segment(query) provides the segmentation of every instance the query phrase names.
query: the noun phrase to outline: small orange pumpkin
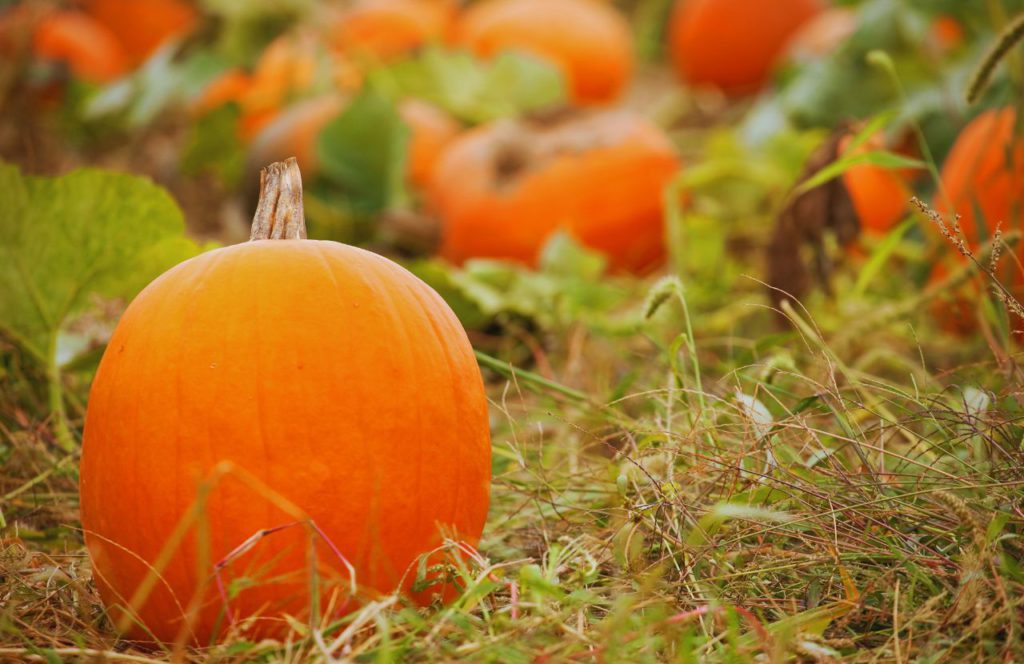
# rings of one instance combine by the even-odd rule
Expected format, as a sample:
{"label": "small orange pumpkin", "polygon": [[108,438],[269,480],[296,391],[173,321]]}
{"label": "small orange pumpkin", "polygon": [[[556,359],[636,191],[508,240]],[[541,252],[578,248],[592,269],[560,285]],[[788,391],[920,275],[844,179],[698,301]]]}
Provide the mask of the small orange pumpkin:
{"label": "small orange pumpkin", "polygon": [[67,10],[47,14],[40,20],[33,38],[33,49],[36,57],[66,63],[74,76],[86,81],[99,84],[110,82],[126,72],[127,66],[125,54],[113,33],[102,24],[81,11]]}
{"label": "small orange pumpkin", "polygon": [[[341,606],[351,609],[360,600],[400,588],[411,592],[418,558],[442,545],[444,534],[474,546],[484,525],[489,499],[490,457],[487,405],[479,368],[463,328],[439,295],[400,266],[376,254],[337,243],[305,240],[296,165],[275,165],[267,176],[251,242],[210,251],[170,269],[135,298],[117,325],[92,386],[85,425],[80,476],[81,520],[99,591],[115,619],[133,618],[128,634],[135,639],[207,643],[226,627],[225,607],[215,588],[215,562],[230,560],[220,571],[226,586],[238,591],[227,601],[232,617],[253,619],[252,633],[276,636],[289,632],[283,614],[308,617],[310,606],[310,531],[301,527],[273,530],[298,520],[316,529],[315,550],[323,610],[333,589],[342,591]],[[410,593],[421,604],[454,591],[439,578],[434,588]],[[228,554],[265,530],[273,532],[233,559]],[[347,594],[352,580],[360,587],[355,598]],[[184,537],[174,546],[177,525]]]}
{"label": "small orange pumpkin", "polygon": [[670,22],[670,47],[673,64],[680,77],[691,85],[715,87],[730,95],[741,95],[756,91],[765,85],[778,60],[785,52],[789,41],[801,27],[825,8],[820,0],[677,0]]}
{"label": "small orange pumpkin", "polygon": [[341,13],[331,27],[331,41],[334,47],[344,53],[360,57],[371,57],[387,60],[411,51],[433,41],[443,41],[451,28],[456,15],[456,3],[451,0],[359,0],[355,5]]}
{"label": "small orange pumpkin", "polygon": [[565,230],[582,243],[607,255],[613,269],[644,271],[656,266],[664,257],[663,191],[681,163],[665,133],[635,114],[623,111],[593,111],[541,123],[528,121],[505,121],[477,128],[462,135],[445,150],[435,170],[428,196],[429,207],[442,219],[442,255],[458,264],[472,257],[504,258],[534,265],[544,244],[555,231]]}
{"label": "small orange pumpkin", "polygon": [[599,103],[612,101],[619,96],[631,77],[634,64],[632,36],[627,21],[611,4],[600,0],[484,0],[467,9],[457,27],[457,42],[481,56],[488,57],[504,50],[521,50],[547,59],[560,68],[565,76],[574,100],[581,103]]}
{"label": "small orange pumpkin", "polygon": [[160,46],[168,40],[185,35],[196,27],[199,15],[191,4],[183,0],[83,0],[82,4],[86,11],[113,33],[124,49],[129,65],[133,67],[146,59]]}

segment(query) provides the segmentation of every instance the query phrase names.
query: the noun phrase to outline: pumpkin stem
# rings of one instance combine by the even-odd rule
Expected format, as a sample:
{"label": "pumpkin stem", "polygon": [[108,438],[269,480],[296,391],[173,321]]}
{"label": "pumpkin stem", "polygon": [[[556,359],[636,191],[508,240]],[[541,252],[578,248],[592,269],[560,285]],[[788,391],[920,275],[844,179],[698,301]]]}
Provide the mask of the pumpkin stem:
{"label": "pumpkin stem", "polygon": [[306,239],[307,235],[304,216],[301,174],[296,159],[292,157],[284,161],[272,163],[261,171],[259,200],[253,219],[250,240]]}

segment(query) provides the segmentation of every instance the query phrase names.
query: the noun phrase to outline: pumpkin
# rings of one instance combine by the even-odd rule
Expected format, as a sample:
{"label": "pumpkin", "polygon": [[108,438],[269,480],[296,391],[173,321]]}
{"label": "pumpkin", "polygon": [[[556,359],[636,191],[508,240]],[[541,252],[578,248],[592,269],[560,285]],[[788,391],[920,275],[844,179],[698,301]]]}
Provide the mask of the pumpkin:
{"label": "pumpkin", "polygon": [[456,120],[439,108],[425,101],[410,98],[402,101],[398,108],[401,117],[411,130],[409,139],[407,168],[409,181],[420,189],[428,186],[437,163],[444,149],[460,132],[461,128]]}
{"label": "pumpkin", "polygon": [[[883,234],[889,231],[906,215],[912,194],[900,171],[869,164],[859,164],[849,168],[842,174],[843,182],[850,196],[859,219],[862,231],[872,234]],[[877,134],[851,152],[855,154],[884,149],[884,136]],[[849,145],[854,135],[848,135],[840,141],[839,149],[841,156],[850,153]]]}
{"label": "pumpkin", "polygon": [[766,84],[778,60],[785,52],[790,40],[802,26],[824,9],[821,0],[677,0],[670,22],[670,46],[672,61],[679,76],[690,85],[717,88],[730,95],[741,95],[756,91]]}
{"label": "pumpkin", "polygon": [[484,0],[472,6],[465,12],[456,29],[456,41],[480,56],[488,57],[505,50],[518,50],[533,54],[550,61],[562,71],[575,101],[582,103],[598,103],[612,101],[618,97],[630,79],[634,65],[633,46],[630,28],[624,17],[609,3],[598,0]]}
{"label": "pumpkin", "polygon": [[[987,110],[972,120],[959,134],[941,169],[940,178],[942,187],[935,201],[935,209],[948,217],[959,214],[961,228],[972,247],[982,237],[991,236],[997,223],[1001,223],[1004,229],[1021,228],[1021,215],[1024,211],[1024,140],[1015,130],[1017,119],[1016,112],[1011,108]],[[976,216],[976,208],[982,214],[981,219]]]}
{"label": "pumpkin", "polygon": [[127,66],[125,55],[115,36],[103,25],[82,12],[69,10],[49,13],[40,20],[33,37],[33,51],[37,58],[66,63],[73,75],[85,81],[98,84],[107,83],[125,73]]}
{"label": "pumpkin", "polygon": [[442,222],[441,255],[458,264],[472,257],[503,258],[534,265],[545,242],[559,229],[568,232],[584,245],[604,253],[614,269],[642,272],[656,266],[664,256],[663,191],[681,164],[668,138],[662,131],[634,113],[623,111],[590,111],[555,119],[503,121],[474,129],[457,138],[443,153],[435,169],[426,203]]}
{"label": "pumpkin", "polygon": [[249,618],[246,628],[259,635],[281,636],[287,629],[282,614],[309,617],[311,574],[318,575],[322,610],[333,592],[342,596],[333,606],[350,609],[359,601],[401,588],[420,604],[454,592],[441,577],[432,588],[412,589],[419,559],[442,545],[444,534],[475,546],[483,527],[489,500],[490,454],[487,407],[480,371],[465,333],[451,310],[433,290],[395,263],[363,249],[305,239],[297,165],[292,161],[272,166],[266,175],[251,241],[202,254],[169,270],[136,296],[118,324],[96,374],[87,409],[80,472],[81,519],[97,585],[110,613],[138,640],[209,642],[229,623],[216,581],[237,591],[228,602],[231,618]]}
{"label": "pumpkin", "polygon": [[123,47],[130,66],[135,66],[149,57],[156,49],[167,41],[187,34],[197,25],[198,15],[191,3],[181,0],[83,0],[82,4],[86,11],[111,31]]}
{"label": "pumpkin", "polygon": [[331,40],[334,47],[340,51],[360,57],[391,59],[432,42],[444,40],[455,18],[456,4],[451,0],[361,0],[353,6],[342,12],[333,23],[331,30]]}

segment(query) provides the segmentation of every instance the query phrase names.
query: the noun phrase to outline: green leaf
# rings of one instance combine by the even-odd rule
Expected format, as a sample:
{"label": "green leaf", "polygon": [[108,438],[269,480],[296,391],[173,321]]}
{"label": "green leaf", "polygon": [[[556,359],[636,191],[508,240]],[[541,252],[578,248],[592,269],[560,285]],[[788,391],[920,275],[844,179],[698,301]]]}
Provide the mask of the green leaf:
{"label": "green leaf", "polygon": [[565,80],[553,64],[523,53],[505,52],[486,62],[477,59],[468,53],[430,48],[417,58],[403,61],[371,73],[369,81],[373,87],[393,98],[418,97],[431,102],[466,122],[479,123],[558,105],[567,99]]}
{"label": "green leaf", "polygon": [[798,194],[807,192],[841,175],[852,167],[867,164],[889,169],[914,168],[924,169],[928,167],[925,162],[885,151],[870,151],[861,153],[853,154],[838,159],[816,173],[811,177],[801,183],[797,190]]}
{"label": "green leaf", "polygon": [[577,242],[568,234],[562,231],[558,231],[549,238],[542,249],[539,259],[540,270],[550,275],[579,277],[585,279],[597,279],[603,275],[607,266],[607,259],[598,252],[588,250]]}
{"label": "green leaf", "polygon": [[403,207],[409,198],[405,187],[406,151],[410,130],[398,113],[394,103],[371,89],[367,89],[348,105],[343,112],[323,129],[318,137],[317,150],[321,163],[323,176],[343,189],[349,205],[354,211],[367,214]]}
{"label": "green leaf", "polygon": [[16,167],[0,163],[0,193],[5,201],[0,216],[0,328],[49,368],[55,364],[56,337],[64,324],[88,305],[94,296],[130,297],[154,277],[172,265],[199,252],[199,247],[183,237],[184,223],[180,210],[167,192],[145,178],[87,168],[58,178],[23,176]]}

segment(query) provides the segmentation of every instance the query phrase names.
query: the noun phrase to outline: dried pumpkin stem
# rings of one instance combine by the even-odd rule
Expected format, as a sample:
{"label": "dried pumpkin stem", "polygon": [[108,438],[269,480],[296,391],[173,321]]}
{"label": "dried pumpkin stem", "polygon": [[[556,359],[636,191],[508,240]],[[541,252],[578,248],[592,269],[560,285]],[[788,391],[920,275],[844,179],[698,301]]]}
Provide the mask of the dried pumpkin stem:
{"label": "dried pumpkin stem", "polygon": [[272,163],[261,171],[259,200],[253,219],[250,240],[306,239],[307,235],[304,216],[301,174],[296,159],[293,157],[281,162]]}

